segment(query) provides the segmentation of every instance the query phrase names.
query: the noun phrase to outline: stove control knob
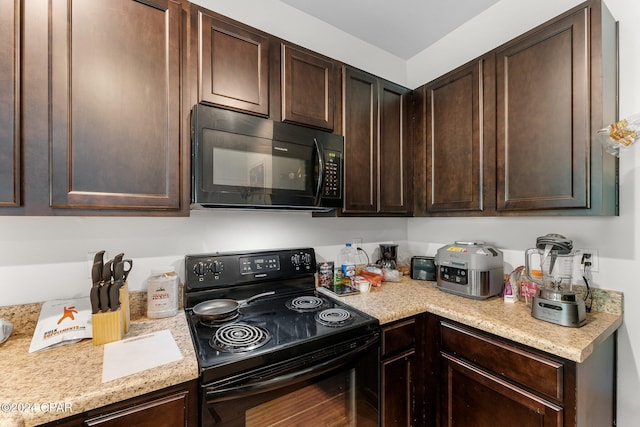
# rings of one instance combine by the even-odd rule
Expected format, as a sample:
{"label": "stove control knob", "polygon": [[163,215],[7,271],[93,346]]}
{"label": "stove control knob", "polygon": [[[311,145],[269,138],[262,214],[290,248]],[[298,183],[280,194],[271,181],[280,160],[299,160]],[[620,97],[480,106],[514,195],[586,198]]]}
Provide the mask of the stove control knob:
{"label": "stove control knob", "polygon": [[300,263],[300,255],[298,254],[293,254],[291,258],[291,263],[294,265],[292,266],[298,267]]}
{"label": "stove control knob", "polygon": [[223,268],[223,266],[222,262],[218,261],[213,261],[210,266],[210,270],[214,275],[218,275],[222,272]]}
{"label": "stove control knob", "polygon": [[207,265],[203,262],[198,262],[198,263],[194,265],[193,269],[194,273],[198,276],[203,276],[206,274],[207,270]]}
{"label": "stove control knob", "polygon": [[311,254],[309,253],[304,253],[303,256],[304,264],[309,265],[311,264]]}

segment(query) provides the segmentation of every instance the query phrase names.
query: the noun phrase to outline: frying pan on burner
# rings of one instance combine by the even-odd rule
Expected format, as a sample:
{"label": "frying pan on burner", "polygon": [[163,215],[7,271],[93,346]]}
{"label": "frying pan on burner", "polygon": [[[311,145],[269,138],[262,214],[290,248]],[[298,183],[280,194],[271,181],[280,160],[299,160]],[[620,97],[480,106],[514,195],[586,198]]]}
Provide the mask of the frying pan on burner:
{"label": "frying pan on burner", "polygon": [[228,318],[237,313],[239,308],[248,304],[257,299],[267,296],[275,294],[275,290],[269,292],[261,293],[253,296],[245,300],[221,299],[208,300],[198,304],[193,307],[193,313],[201,319],[207,321],[213,321]]}

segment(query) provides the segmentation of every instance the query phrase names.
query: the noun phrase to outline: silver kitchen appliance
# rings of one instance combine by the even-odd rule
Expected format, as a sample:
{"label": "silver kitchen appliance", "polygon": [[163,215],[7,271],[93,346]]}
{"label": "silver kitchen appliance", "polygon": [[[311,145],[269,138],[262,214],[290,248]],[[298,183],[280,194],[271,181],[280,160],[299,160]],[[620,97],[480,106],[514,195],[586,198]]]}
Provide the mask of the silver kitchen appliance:
{"label": "silver kitchen appliance", "polygon": [[[529,280],[538,284],[540,288],[532,303],[532,316],[538,319],[564,326],[573,327],[580,327],[586,323],[586,309],[584,301],[577,296],[576,292],[572,290],[574,261],[577,255],[573,250],[572,241],[559,234],[548,234],[537,238],[536,247],[526,250],[525,257],[526,275]],[[533,264],[531,260],[532,256],[539,258],[539,268],[542,273],[542,280],[530,274],[531,269]]]}
{"label": "silver kitchen appliance", "polygon": [[504,281],[503,253],[496,248],[481,241],[458,241],[438,249],[436,256],[437,274],[436,287],[443,291],[475,299],[485,299],[501,293]]}

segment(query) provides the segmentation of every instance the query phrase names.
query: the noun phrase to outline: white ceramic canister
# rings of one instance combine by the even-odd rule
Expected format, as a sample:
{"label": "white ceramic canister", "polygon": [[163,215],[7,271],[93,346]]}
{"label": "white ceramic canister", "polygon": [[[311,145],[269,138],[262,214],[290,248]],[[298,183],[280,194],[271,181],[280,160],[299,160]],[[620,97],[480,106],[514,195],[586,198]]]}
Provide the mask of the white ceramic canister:
{"label": "white ceramic canister", "polygon": [[167,266],[152,269],[151,274],[147,281],[147,317],[152,318],[172,317],[178,313],[178,288],[179,278],[173,266]]}

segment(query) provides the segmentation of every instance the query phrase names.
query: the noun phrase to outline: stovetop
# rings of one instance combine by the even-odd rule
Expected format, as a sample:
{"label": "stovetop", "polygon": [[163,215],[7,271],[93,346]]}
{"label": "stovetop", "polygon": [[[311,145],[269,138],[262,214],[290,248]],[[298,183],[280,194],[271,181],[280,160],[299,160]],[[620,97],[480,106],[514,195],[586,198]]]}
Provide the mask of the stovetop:
{"label": "stovetop", "polygon": [[[215,368],[217,372],[215,376],[223,376],[261,364],[274,363],[294,357],[298,355],[342,341],[353,335],[377,329],[377,321],[363,314],[321,296],[317,296],[322,302],[320,307],[312,311],[297,311],[287,307],[287,303],[303,295],[257,301],[240,308],[238,318],[220,325],[211,326],[202,323],[192,311],[187,313],[201,371]],[[217,337],[228,338],[233,342],[234,337],[239,342],[247,341],[259,332],[254,332],[256,328],[268,333],[268,339],[258,347],[243,351],[239,349],[230,349],[222,346],[222,350],[214,347],[218,341],[212,339]],[[339,321],[335,326],[327,326],[318,319],[323,312],[329,319]],[[306,296],[315,296],[314,291]],[[347,320],[341,320],[346,316]]]}
{"label": "stovetop", "polygon": [[[306,260],[309,268],[292,269],[291,261],[296,261],[301,250],[271,251],[267,256],[261,253],[214,256],[188,256],[186,260],[188,271],[201,271],[201,259],[207,259],[206,266],[218,262],[216,269],[224,262],[226,276],[216,279],[214,275],[195,276],[199,281],[189,284],[189,273],[185,287],[185,307],[202,377],[207,382],[264,366],[276,364],[307,355],[332,346],[348,345],[352,340],[378,332],[378,320],[316,292],[313,274],[315,267],[315,255],[312,250],[305,249],[304,253],[310,255]],[[192,310],[195,304],[209,299],[228,298],[244,299],[265,291],[275,291],[275,295],[261,298],[240,306],[235,317],[219,324],[202,321]],[[247,259],[262,261],[267,260],[272,267],[270,277],[259,277],[253,281],[247,274],[239,273],[240,283],[234,282],[235,268],[247,270]],[[264,274],[262,267],[257,274]]]}

